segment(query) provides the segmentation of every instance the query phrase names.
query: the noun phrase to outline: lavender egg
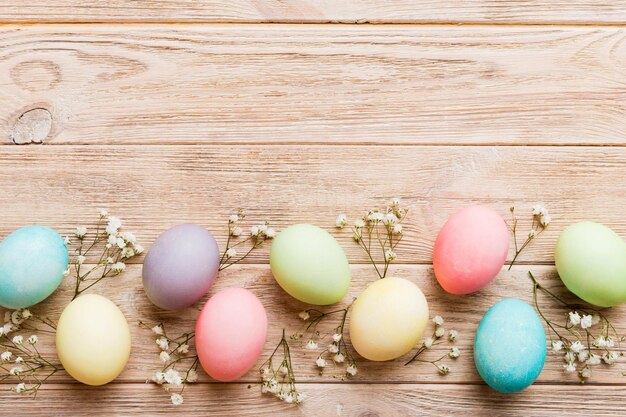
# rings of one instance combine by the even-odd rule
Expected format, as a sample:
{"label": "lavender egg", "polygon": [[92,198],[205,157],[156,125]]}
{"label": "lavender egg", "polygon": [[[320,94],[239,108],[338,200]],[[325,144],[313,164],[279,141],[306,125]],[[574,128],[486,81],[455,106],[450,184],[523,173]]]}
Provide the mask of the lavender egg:
{"label": "lavender egg", "polygon": [[214,238],[209,231],[200,226],[192,224],[182,224],[173,227],[162,233],[156,240],[145,257],[142,274],[144,289],[149,299],[158,307],[169,310],[178,310],[192,305],[206,294],[217,276],[220,260],[219,248]]}

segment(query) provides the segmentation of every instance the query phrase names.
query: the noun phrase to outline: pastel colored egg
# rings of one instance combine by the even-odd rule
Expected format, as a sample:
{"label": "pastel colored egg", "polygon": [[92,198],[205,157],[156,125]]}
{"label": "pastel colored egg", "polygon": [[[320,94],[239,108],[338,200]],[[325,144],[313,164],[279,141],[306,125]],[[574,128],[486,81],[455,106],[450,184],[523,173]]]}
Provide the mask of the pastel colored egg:
{"label": "pastel colored egg", "polygon": [[480,290],[493,280],[500,271],[506,260],[509,249],[509,234],[506,224],[501,216],[492,209],[478,205],[474,205],[462,209],[451,216],[438,234],[434,247],[433,258],[434,273],[438,281],[445,291],[454,294],[467,294]]}
{"label": "pastel colored egg", "polygon": [[195,340],[196,348],[200,362],[204,370],[213,378],[220,381],[233,381],[243,376],[254,366],[263,350],[267,334],[267,317],[265,309],[257,297],[251,292],[242,288],[227,288],[218,292],[206,302],[197,320]]}
{"label": "pastel colored egg", "polygon": [[295,298],[306,303],[318,305],[326,305],[333,304],[341,300],[348,291],[351,278],[348,260],[343,250],[336,240],[326,231],[316,226],[308,224],[296,224],[285,229],[274,239],[270,252],[270,262],[271,270],[278,284],[289,294]]}
{"label": "pastel colored egg", "polygon": [[362,357],[374,361],[383,361],[395,359],[407,353],[416,346],[423,334],[428,321],[429,313],[427,301],[420,289],[414,284],[406,279],[390,277],[379,280],[368,286],[354,303],[349,321],[349,331],[352,344],[355,349]]}
{"label": "pastel colored egg", "polygon": [[220,262],[220,255],[218,246],[214,238],[209,231],[200,226],[192,224],[182,224],[173,227],[162,233],[153,244],[145,258],[142,273],[144,289],[149,299],[157,306],[164,309],[173,310],[181,309],[190,306],[202,298],[209,290],[217,276]]}
{"label": "pastel colored egg", "polygon": [[15,231],[5,238],[0,244],[0,306],[11,309],[25,308],[41,302],[53,293],[60,284],[64,277],[64,273],[68,267],[68,252],[62,237],[51,228],[42,226],[28,226]]}
{"label": "pastel colored egg", "polygon": [[128,324],[122,312],[113,302],[102,296],[94,294],[85,294],[72,301],[63,311],[57,325],[56,340],[56,347],[58,356],[65,370],[78,381],[88,385],[103,385],[113,380],[122,372],[128,361],[131,349],[131,337]]}
{"label": "pastel colored egg", "polygon": [[509,297],[497,303],[490,308],[481,320],[476,333],[474,347],[474,361],[479,374],[488,385],[497,391],[504,393],[512,393],[520,391],[531,385],[539,375],[545,363],[546,355],[546,336],[541,320],[533,308],[523,301]]}
{"label": "pastel colored egg", "polygon": [[580,298],[592,304],[603,307],[615,306],[626,302],[626,243],[611,229],[601,224],[589,221],[583,221],[567,227],[559,236],[555,251],[555,260],[558,273],[566,287]]}

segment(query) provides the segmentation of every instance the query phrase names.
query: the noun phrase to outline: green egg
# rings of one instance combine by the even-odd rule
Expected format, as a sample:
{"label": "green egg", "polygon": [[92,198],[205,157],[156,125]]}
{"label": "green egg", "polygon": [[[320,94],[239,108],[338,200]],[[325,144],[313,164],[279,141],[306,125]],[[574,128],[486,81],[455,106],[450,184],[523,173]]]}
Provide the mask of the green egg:
{"label": "green egg", "polygon": [[562,281],[569,290],[588,303],[602,307],[609,307],[618,305],[626,302],[626,243],[614,232],[609,228],[601,224],[589,221],[583,221],[572,225],[565,229],[558,238],[555,253],[556,268]]}
{"label": "green egg", "polygon": [[316,226],[308,224],[296,224],[285,229],[274,239],[270,252],[270,262],[271,270],[278,284],[289,294],[295,298],[308,304],[323,305],[333,304],[341,300],[348,291],[351,277],[347,258],[343,250],[336,240],[326,231]]}

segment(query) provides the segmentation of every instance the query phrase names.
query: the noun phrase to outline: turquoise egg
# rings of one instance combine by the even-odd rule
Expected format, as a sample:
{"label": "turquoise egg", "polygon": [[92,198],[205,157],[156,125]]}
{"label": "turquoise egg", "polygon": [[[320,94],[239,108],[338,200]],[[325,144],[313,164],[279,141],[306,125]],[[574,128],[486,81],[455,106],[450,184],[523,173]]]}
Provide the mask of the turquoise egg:
{"label": "turquoise egg", "polygon": [[57,232],[50,228],[42,226],[29,226],[14,231],[0,243],[0,306],[11,309],[25,308],[40,302],[52,294],[60,284],[64,277],[64,273],[68,266],[68,251],[63,239]]}
{"label": "turquoise egg", "polygon": [[512,393],[520,391],[531,385],[539,375],[544,365],[546,357],[546,336],[541,320],[533,308],[523,301],[509,297],[492,306],[486,313],[479,324],[474,343],[474,359],[476,367],[480,375],[489,386],[502,393]]}

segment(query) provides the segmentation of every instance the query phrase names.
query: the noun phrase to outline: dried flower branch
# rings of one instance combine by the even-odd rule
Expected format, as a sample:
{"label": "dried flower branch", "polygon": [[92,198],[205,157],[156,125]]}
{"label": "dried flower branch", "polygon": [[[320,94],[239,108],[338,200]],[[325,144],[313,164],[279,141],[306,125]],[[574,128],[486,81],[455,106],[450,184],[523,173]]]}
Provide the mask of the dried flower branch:
{"label": "dried flower branch", "polygon": [[[239,224],[245,218],[245,214],[241,210],[236,214],[232,214],[228,219],[228,236],[225,249],[220,260],[220,264],[219,271],[223,270],[242,261],[256,249],[262,246],[266,240],[273,239],[276,235],[276,230],[269,227],[269,222],[266,221],[261,224],[252,226],[247,237],[235,243],[232,242],[239,239],[243,232]],[[239,255],[238,248],[251,241],[251,246],[241,255]]]}
{"label": "dried flower branch", "polygon": [[531,229],[527,236],[526,240],[520,245],[518,245],[518,241],[516,233],[517,232],[518,220],[515,214],[515,208],[511,206],[510,210],[512,218],[511,224],[507,224],[512,233],[515,247],[515,254],[508,269],[510,271],[521,252],[537,237],[547,228],[551,221],[551,217],[548,211],[545,207],[536,204],[532,209],[532,214],[533,216]]}
{"label": "dried flower branch", "polygon": [[[289,403],[299,404],[305,399],[305,395],[297,390],[295,377],[292,365],[290,349],[288,341],[285,336],[285,330],[283,329],[281,339],[269,358],[262,364],[259,370],[261,378],[261,393],[274,395],[280,400]],[[275,356],[282,353],[282,358]]]}
{"label": "dried flower branch", "polygon": [[445,339],[446,330],[443,326],[445,320],[440,316],[435,316],[432,321],[436,325],[431,336],[425,338],[421,346],[417,350],[414,356],[409,361],[405,363],[405,366],[415,361],[433,364],[441,374],[445,375],[450,372],[450,368],[446,364],[440,363],[446,358],[457,359],[460,355],[460,350],[455,346],[451,348],[449,352],[442,356],[433,360],[429,360],[421,359],[420,356],[429,349],[433,347],[447,342],[454,343],[458,340],[458,332],[455,330],[451,330],[447,333],[448,337]]}
{"label": "dried flower branch", "polygon": [[197,369],[199,362],[198,355],[189,354],[189,349],[193,339],[195,336],[195,332],[184,333],[176,337],[170,337],[166,332],[165,326],[161,323],[151,327],[140,321],[140,326],[150,329],[157,336],[156,343],[160,350],[159,357],[162,366],[146,383],[154,383],[161,386],[166,393],[170,394],[171,401],[174,405],[178,405],[182,404],[184,400],[182,395],[187,384],[196,382],[198,378]]}
{"label": "dried flower branch", "polygon": [[[320,376],[330,361],[337,365],[343,367],[346,362],[345,374],[333,377],[343,380],[348,377],[357,375],[357,364],[347,345],[345,335],[345,326],[348,313],[353,303],[345,308],[331,311],[326,313],[316,309],[308,309],[299,313],[299,316],[305,323],[303,330],[290,337],[295,340],[306,338],[307,340],[305,347],[310,350],[317,350],[320,342],[323,342],[326,337],[330,337],[332,339],[326,348],[322,350],[316,359],[315,365],[319,368]],[[322,334],[318,327],[320,324],[331,316],[340,318],[334,328],[332,334]]]}
{"label": "dried flower branch", "polygon": [[[76,227],[75,236],[79,242],[74,258],[69,263],[74,266],[76,283],[72,300],[104,279],[109,277],[118,275],[125,270],[127,260],[142,253],[145,249],[137,243],[134,234],[120,231],[123,222],[118,218],[110,215],[106,210],[101,210],[95,231],[92,235],[85,226]],[[85,271],[87,258],[93,251],[99,251],[100,254],[96,263]],[[71,244],[70,239],[66,237],[66,245]],[[71,273],[69,267],[65,274]],[[87,285],[81,288],[83,284]]]}
{"label": "dried flower branch", "polygon": [[[34,333],[38,332],[55,334],[56,326],[50,319],[35,315],[27,309],[7,311],[4,318],[6,323],[0,328],[0,346],[2,350],[0,354],[0,381],[14,380],[17,384],[10,389],[18,393],[31,394],[34,398],[43,384],[52,376],[63,369],[62,365],[43,357],[37,347],[40,338]],[[32,333],[26,340],[23,335],[17,334],[20,330]]]}
{"label": "dried flower branch", "polygon": [[[401,203],[399,199],[393,199],[388,207],[382,210],[370,210],[360,219],[356,220],[354,224],[351,228],[354,240],[366,253],[380,278],[385,278],[387,274],[389,266],[397,257],[395,249],[400,242],[403,236],[402,223],[408,213],[408,209],[402,208]],[[348,223],[346,214],[342,214],[337,217],[335,224],[336,228],[343,229]],[[379,268],[373,254],[378,247],[381,251],[384,265]]]}
{"label": "dried flower branch", "polygon": [[[625,340],[625,336],[619,336],[615,328],[610,321],[600,310],[569,303],[540,284],[529,270],[529,276],[533,283],[533,299],[535,308],[548,327],[548,335],[553,352],[563,352],[564,372],[577,374],[581,383],[592,376],[592,367],[599,365],[604,362],[607,366],[613,365],[623,354],[617,351],[620,342]],[[557,322],[549,319],[539,306],[538,297],[539,291],[569,310],[564,314],[562,322]],[[596,333],[592,328],[598,328]]]}

